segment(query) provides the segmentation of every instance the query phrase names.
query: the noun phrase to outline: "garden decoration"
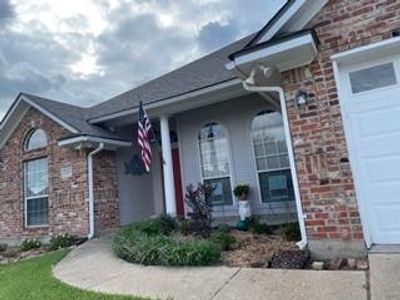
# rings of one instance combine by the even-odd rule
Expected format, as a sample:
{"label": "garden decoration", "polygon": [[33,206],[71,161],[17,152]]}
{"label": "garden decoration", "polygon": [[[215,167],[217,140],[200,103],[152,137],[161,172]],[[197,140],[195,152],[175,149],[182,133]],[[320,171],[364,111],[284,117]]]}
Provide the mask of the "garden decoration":
{"label": "garden decoration", "polygon": [[249,189],[249,185],[247,184],[239,184],[234,188],[233,192],[234,194],[238,199],[238,207],[240,219],[236,227],[240,230],[248,230],[249,226],[249,219],[251,216],[251,209],[250,204],[248,200]]}

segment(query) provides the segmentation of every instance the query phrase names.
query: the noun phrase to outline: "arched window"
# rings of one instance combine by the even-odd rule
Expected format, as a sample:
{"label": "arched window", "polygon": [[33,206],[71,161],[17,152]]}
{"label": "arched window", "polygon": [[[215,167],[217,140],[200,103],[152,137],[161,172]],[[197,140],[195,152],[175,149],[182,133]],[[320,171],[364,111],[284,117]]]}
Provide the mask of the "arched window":
{"label": "arched window", "polygon": [[27,150],[27,151],[45,147],[47,146],[47,140],[46,133],[41,129],[37,129],[30,132],[25,142],[25,150]]}
{"label": "arched window", "polygon": [[279,112],[268,110],[260,113],[253,119],[252,126],[252,137],[257,170],[262,200],[263,203],[285,202],[294,201],[294,193],[288,153],[285,136],[282,116]]}
{"label": "arched window", "polygon": [[227,133],[224,127],[217,123],[209,123],[200,130],[198,137],[200,158],[201,168],[201,172],[203,183],[212,184],[215,188],[213,198],[213,205],[232,205],[233,203],[230,176],[230,162],[228,140]]}

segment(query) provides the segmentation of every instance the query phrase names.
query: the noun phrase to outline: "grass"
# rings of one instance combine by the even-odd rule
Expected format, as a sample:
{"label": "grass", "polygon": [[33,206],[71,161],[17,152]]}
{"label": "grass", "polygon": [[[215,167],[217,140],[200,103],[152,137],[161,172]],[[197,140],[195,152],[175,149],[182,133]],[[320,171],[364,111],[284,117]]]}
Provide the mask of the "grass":
{"label": "grass", "polygon": [[0,266],[0,300],[68,300],[72,299],[87,300],[145,300],[142,298],[122,296],[107,295],[76,289],[61,282],[52,276],[51,268],[67,254],[67,250],[62,250],[34,258],[19,262]]}

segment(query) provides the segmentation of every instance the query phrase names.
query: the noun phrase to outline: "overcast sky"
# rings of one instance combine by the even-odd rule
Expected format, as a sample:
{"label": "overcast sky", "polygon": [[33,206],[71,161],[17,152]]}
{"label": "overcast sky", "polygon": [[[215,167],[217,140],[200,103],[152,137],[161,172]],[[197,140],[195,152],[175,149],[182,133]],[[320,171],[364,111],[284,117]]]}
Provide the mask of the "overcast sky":
{"label": "overcast sky", "polygon": [[83,106],[90,106],[130,89],[150,79],[169,71],[261,28],[285,0],[35,0],[0,0],[0,120],[19,92],[25,92],[47,97]]}

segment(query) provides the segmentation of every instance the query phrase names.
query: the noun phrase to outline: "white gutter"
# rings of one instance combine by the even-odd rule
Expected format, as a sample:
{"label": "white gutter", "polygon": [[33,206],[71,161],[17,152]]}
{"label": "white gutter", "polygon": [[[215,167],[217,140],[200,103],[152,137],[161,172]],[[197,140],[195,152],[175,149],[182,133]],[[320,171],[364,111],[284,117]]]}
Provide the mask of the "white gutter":
{"label": "white gutter", "polygon": [[281,87],[251,86],[250,86],[245,82],[243,82],[244,89],[250,92],[275,92],[279,94],[281,108],[284,125],[285,136],[287,145],[292,177],[295,196],[298,218],[301,234],[301,241],[298,242],[297,245],[300,249],[304,249],[307,244],[307,237],[303,211],[296,168],[294,157],[293,147],[290,132],[287,110],[286,105],[286,100],[284,92]]}
{"label": "white gutter", "polygon": [[67,146],[78,143],[90,142],[97,143],[102,143],[106,144],[111,145],[126,147],[129,147],[133,144],[130,142],[124,141],[105,138],[94,137],[90,136],[77,136],[79,137],[75,137],[64,140],[62,140],[58,142],[58,146]]}
{"label": "white gutter", "polygon": [[94,150],[88,154],[88,176],[89,208],[89,231],[88,238],[89,240],[93,238],[95,233],[95,224],[94,203],[95,202],[94,195],[94,180],[93,159],[94,155],[100,152],[104,149],[104,143],[100,143],[98,147]]}

